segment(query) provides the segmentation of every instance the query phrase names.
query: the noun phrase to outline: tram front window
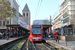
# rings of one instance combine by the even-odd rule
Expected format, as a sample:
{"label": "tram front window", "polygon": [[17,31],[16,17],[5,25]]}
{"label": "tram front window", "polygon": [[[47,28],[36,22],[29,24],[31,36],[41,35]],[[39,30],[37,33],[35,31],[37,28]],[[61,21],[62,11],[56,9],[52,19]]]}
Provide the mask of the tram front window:
{"label": "tram front window", "polygon": [[33,35],[41,35],[41,27],[33,27],[32,32],[33,30]]}

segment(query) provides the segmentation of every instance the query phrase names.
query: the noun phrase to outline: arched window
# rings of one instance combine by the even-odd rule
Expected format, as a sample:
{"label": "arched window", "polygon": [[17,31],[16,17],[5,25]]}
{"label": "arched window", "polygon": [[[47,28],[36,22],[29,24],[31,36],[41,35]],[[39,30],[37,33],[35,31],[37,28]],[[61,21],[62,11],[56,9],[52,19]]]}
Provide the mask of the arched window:
{"label": "arched window", "polygon": [[25,16],[25,13],[23,13],[23,16]]}
{"label": "arched window", "polygon": [[28,16],[28,13],[25,15]]}

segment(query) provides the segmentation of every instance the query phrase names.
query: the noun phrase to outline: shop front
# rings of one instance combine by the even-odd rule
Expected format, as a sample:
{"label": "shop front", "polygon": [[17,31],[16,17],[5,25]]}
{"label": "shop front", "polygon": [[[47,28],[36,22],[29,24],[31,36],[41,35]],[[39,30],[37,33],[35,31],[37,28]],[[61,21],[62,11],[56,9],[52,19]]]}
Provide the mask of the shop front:
{"label": "shop front", "polygon": [[63,25],[60,24],[53,27],[54,32],[58,31],[61,35],[61,26]]}
{"label": "shop front", "polygon": [[63,29],[63,33],[64,31],[63,35],[65,36],[66,35],[71,36],[69,35],[73,35],[73,29],[72,25],[67,25],[69,26],[64,26]]}
{"label": "shop front", "polygon": [[60,39],[66,41],[75,41],[75,36],[73,36],[73,26],[71,25],[65,25],[63,28],[63,35],[60,36]]}

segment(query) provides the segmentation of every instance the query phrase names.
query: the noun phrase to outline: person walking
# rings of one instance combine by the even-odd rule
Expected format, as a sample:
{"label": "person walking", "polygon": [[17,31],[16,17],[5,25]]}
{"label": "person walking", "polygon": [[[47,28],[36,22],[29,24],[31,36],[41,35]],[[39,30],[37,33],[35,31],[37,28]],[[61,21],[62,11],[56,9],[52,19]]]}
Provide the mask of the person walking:
{"label": "person walking", "polygon": [[9,40],[9,33],[6,34],[6,39]]}
{"label": "person walking", "polygon": [[59,33],[59,32],[56,31],[53,35],[55,35],[55,41],[57,42],[58,37]]}
{"label": "person walking", "polygon": [[5,39],[6,33],[4,31],[3,35],[3,39]]}
{"label": "person walking", "polygon": [[44,30],[43,35],[44,33],[44,38],[46,38],[46,32]]}
{"label": "person walking", "polygon": [[2,39],[3,34],[0,32],[0,39]]}

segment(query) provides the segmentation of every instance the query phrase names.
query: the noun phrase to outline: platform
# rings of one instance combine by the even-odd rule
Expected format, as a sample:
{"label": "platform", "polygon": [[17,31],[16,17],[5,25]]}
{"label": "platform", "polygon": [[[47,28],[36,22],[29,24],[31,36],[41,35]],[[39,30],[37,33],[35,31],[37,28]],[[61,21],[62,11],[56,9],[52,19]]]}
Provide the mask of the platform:
{"label": "platform", "polygon": [[45,41],[51,45],[57,48],[61,48],[58,50],[75,50],[75,41],[65,41],[59,40],[59,44],[58,42],[54,42],[56,41],[51,38],[44,38]]}
{"label": "platform", "polygon": [[5,39],[0,39],[0,48],[6,45],[8,45],[8,43],[11,43],[24,37],[25,36],[20,36],[22,37],[17,37],[9,38],[9,40]]}

